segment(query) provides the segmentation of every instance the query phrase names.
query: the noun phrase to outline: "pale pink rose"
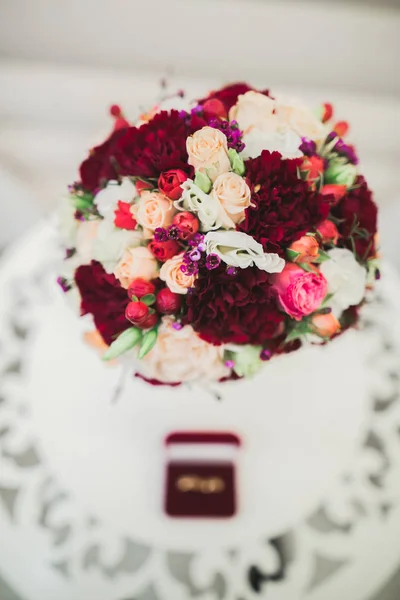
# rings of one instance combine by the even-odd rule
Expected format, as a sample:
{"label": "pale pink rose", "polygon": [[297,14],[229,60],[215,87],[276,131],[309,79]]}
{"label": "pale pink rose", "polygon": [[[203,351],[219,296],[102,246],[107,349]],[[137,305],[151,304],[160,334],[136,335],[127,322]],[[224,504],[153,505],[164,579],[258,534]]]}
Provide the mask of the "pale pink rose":
{"label": "pale pink rose", "polygon": [[277,295],[278,301],[284,311],[291,317],[297,320],[301,320],[305,316],[309,315],[319,308],[327,293],[327,282],[324,276],[316,270],[313,272],[308,272],[292,263],[287,263],[281,273],[272,275],[271,280],[274,289]]}
{"label": "pale pink rose", "polygon": [[120,281],[122,288],[123,286],[126,290],[135,278],[141,278],[148,281],[157,277],[158,277],[158,264],[150,250],[146,247],[132,247],[127,249],[115,269],[114,272],[115,277]]}
{"label": "pale pink rose", "polygon": [[221,173],[228,172],[231,167],[228,152],[227,139],[224,133],[212,127],[206,126],[196,132],[187,138],[188,163],[193,166],[196,170],[206,173],[213,182]]}
{"label": "pale pink rose", "polygon": [[274,100],[258,92],[253,91],[249,91],[244,94],[238,96],[237,103],[230,109],[229,116],[230,120],[236,120],[240,128],[245,134],[254,129],[262,130],[266,132],[272,132],[276,131],[278,123],[277,119],[274,113],[275,104]]}
{"label": "pale pink rose", "polygon": [[162,194],[157,192],[143,191],[137,204],[133,205],[131,211],[139,225],[143,226],[143,233],[146,238],[152,238],[154,230],[159,227],[167,227],[172,224],[173,218],[177,212],[172,203],[167,197]]}
{"label": "pale pink rose", "polygon": [[284,125],[296,132],[299,136],[317,140],[321,139],[326,133],[325,128],[321,121],[315,116],[311,110],[295,101],[277,100],[276,105],[275,112],[280,125]]}
{"label": "pale pink rose", "polygon": [[168,260],[162,265],[159,276],[167,285],[172,292],[180,294],[187,294],[187,289],[194,286],[195,276],[186,274],[182,272],[181,267],[183,263],[183,253],[181,253]]}
{"label": "pale pink rose", "polygon": [[214,346],[201,339],[189,324],[178,330],[173,327],[174,320],[170,317],[164,317],[158,331],[158,337],[155,347],[138,364],[138,368],[143,376],[167,383],[176,383],[199,379],[217,380],[228,375],[229,371],[224,364],[224,351],[223,346]]}
{"label": "pale pink rose", "polygon": [[233,228],[245,219],[245,210],[251,205],[251,194],[250,189],[244,178],[232,172],[224,173],[218,176],[214,183],[212,192],[211,193],[220,203],[229,219],[228,225]]}

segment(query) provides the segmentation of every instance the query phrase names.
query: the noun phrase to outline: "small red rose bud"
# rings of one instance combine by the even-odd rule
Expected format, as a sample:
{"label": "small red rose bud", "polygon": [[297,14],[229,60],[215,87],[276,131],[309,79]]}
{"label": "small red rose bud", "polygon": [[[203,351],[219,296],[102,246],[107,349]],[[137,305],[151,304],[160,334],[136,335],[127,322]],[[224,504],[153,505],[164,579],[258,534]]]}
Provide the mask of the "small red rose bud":
{"label": "small red rose bud", "polygon": [[347,185],[331,184],[326,184],[320,189],[320,193],[325,196],[333,196],[333,200],[329,203],[334,206],[341,200],[346,193],[347,189]]}
{"label": "small red rose bud", "polygon": [[148,315],[149,311],[149,307],[142,302],[138,301],[136,302],[131,302],[127,305],[125,313],[126,318],[130,321],[135,325],[140,326],[146,319]]}
{"label": "small red rose bud", "polygon": [[188,175],[180,169],[174,169],[176,170],[171,170],[161,173],[159,178],[158,183],[159,190],[171,200],[177,200],[182,196],[182,191],[181,184],[185,182],[188,178]]}
{"label": "small red rose bud", "polygon": [[318,225],[317,230],[321,238],[322,243],[331,243],[336,244],[339,237],[339,233],[335,223],[329,220],[325,220]]}
{"label": "small red rose bud", "polygon": [[215,99],[206,100],[203,105],[203,109],[205,117],[219,117],[225,119],[229,116],[228,115],[224,105],[219,99],[213,98]]}
{"label": "small red rose bud", "polygon": [[173,314],[179,311],[181,307],[182,303],[182,298],[180,294],[173,293],[169,288],[162,288],[158,293],[156,297],[156,305],[157,311],[163,314]]}
{"label": "small red rose bud", "polygon": [[335,125],[333,129],[340,138],[344,137],[348,132],[349,128],[349,124],[345,121],[340,121],[335,124]]}
{"label": "small red rose bud", "polygon": [[181,251],[181,247],[176,240],[170,240],[163,242],[153,240],[148,246],[150,250],[158,261],[163,262],[171,258],[177,254]]}
{"label": "small red rose bud", "polygon": [[322,122],[325,123],[331,119],[333,115],[333,108],[332,104],[328,103],[324,103],[323,106],[323,111]]}
{"label": "small red rose bud", "polygon": [[187,211],[183,211],[176,214],[173,220],[173,224],[179,228],[180,232],[180,238],[185,241],[199,230],[199,221],[195,215]]}
{"label": "small red rose bud", "polygon": [[152,283],[141,278],[138,278],[133,280],[129,286],[128,291],[128,295],[131,299],[134,295],[139,299],[149,294],[153,294],[155,290],[155,286]]}
{"label": "small red rose bud", "polygon": [[146,318],[143,322],[137,325],[139,329],[150,329],[156,325],[158,321],[159,317],[159,316],[156,312],[150,313],[150,311]]}

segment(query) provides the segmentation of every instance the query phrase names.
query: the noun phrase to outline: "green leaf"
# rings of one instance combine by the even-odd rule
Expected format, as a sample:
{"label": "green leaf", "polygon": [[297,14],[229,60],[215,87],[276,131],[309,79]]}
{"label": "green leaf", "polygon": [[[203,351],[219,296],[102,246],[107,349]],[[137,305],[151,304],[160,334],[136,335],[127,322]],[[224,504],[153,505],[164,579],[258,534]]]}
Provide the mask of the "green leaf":
{"label": "green leaf", "polygon": [[288,260],[292,262],[295,262],[296,260],[301,254],[300,252],[297,252],[293,250],[287,249],[286,253],[287,255]]}
{"label": "green leaf", "polygon": [[131,297],[131,301],[134,302],[135,302],[139,301],[138,297],[136,295],[132,295]]}
{"label": "green leaf", "polygon": [[240,156],[237,152],[237,151],[232,148],[228,149],[228,153],[231,165],[232,171],[237,174],[242,176],[245,172],[245,167],[243,159]]}
{"label": "green leaf", "polygon": [[156,297],[154,294],[148,294],[144,296],[139,300],[148,306],[150,306],[155,303]]}
{"label": "green leaf", "polygon": [[330,256],[324,251],[323,250],[319,250],[319,254],[318,258],[314,259],[313,262],[314,263],[322,263],[328,261],[326,260],[330,260]]}
{"label": "green leaf", "polygon": [[197,170],[194,180],[195,185],[200,188],[203,192],[207,194],[211,190],[212,186],[212,182],[208,175]]}
{"label": "green leaf", "polygon": [[82,212],[92,209],[93,205],[93,196],[87,194],[83,194],[81,195],[71,195],[71,199],[74,206],[76,210],[78,210]]}
{"label": "green leaf", "polygon": [[312,272],[315,273],[315,269],[312,268],[312,266],[306,263],[297,263],[299,267],[300,267],[304,270],[308,272]]}
{"label": "green leaf", "polygon": [[141,359],[152,350],[156,343],[158,335],[158,328],[153,328],[144,334],[139,350],[138,354],[138,358]]}
{"label": "green leaf", "polygon": [[135,327],[131,327],[126,330],[119,335],[117,339],[113,342],[105,353],[102,357],[104,361],[108,361],[116,358],[134,347],[139,341],[142,337],[142,331]]}

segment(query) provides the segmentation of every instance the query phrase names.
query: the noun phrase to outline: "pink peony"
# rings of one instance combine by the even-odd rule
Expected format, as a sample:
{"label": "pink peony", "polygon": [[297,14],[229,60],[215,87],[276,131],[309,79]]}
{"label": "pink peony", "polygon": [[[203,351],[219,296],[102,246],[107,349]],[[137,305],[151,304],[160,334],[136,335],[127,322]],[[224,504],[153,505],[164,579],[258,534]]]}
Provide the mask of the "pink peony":
{"label": "pink peony", "polygon": [[292,263],[287,263],[282,272],[271,276],[273,287],[282,308],[289,316],[297,320],[301,320],[305,316],[309,315],[319,308],[327,293],[327,282],[323,275],[316,271],[310,272],[306,271]]}

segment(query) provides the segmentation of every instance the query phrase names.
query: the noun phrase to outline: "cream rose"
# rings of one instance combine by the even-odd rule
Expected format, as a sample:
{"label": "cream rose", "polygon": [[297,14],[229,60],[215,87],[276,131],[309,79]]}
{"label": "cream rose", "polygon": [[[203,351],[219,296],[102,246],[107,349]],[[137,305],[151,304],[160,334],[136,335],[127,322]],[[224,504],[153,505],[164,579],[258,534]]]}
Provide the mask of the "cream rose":
{"label": "cream rose", "polygon": [[137,278],[141,278],[146,280],[150,280],[158,277],[158,264],[150,250],[146,247],[136,247],[134,248],[128,248],[125,252],[121,260],[118,264],[114,271],[114,275],[120,282],[122,287],[127,289],[133,280]]}
{"label": "cream rose", "polygon": [[235,120],[238,122],[240,129],[247,133],[254,128],[270,132],[275,131],[277,124],[277,119],[273,112],[275,104],[273,99],[258,92],[253,91],[249,91],[244,94],[239,96],[236,104],[230,109],[229,116],[230,120]]}
{"label": "cream rose", "polygon": [[245,209],[249,207],[251,203],[251,194],[250,189],[244,178],[237,174],[231,172],[224,173],[218,176],[214,183],[211,195],[218,200],[231,222],[230,225],[233,229],[237,223],[241,223],[245,217]]}
{"label": "cream rose", "polygon": [[217,129],[207,126],[195,132],[192,136],[188,137],[187,142],[188,161],[195,169],[206,173],[213,182],[222,173],[229,171],[231,167],[228,154],[227,139],[225,135]]}
{"label": "cream rose", "polygon": [[277,99],[275,109],[276,115],[280,124],[288,127],[300,136],[309,138],[315,140],[319,140],[324,136],[325,128],[321,121],[316,117],[310,109],[295,101],[290,101],[283,99]]}
{"label": "cream rose", "polygon": [[229,370],[224,364],[223,358],[224,352],[223,346],[214,346],[200,339],[191,326],[186,326],[179,330],[174,329],[173,325],[174,321],[171,317],[164,317],[158,331],[158,338],[155,346],[143,360],[138,362],[137,367],[143,376],[168,383],[176,383],[200,379],[217,380],[229,374]]}
{"label": "cream rose", "polygon": [[207,254],[216,254],[224,262],[228,265],[245,269],[254,265],[260,269],[270,273],[280,273],[283,269],[285,265],[285,261],[278,254],[272,253],[264,253],[262,245],[244,232],[232,231],[216,231],[207,233],[204,240]]}
{"label": "cream rose", "polygon": [[183,263],[183,253],[181,253],[168,260],[162,265],[159,276],[167,285],[172,292],[180,294],[187,294],[187,289],[194,286],[195,276],[183,273],[180,267]]}
{"label": "cream rose", "polygon": [[141,195],[139,202],[131,207],[132,213],[137,221],[143,228],[145,238],[152,238],[154,230],[159,227],[167,227],[172,224],[173,217],[176,213],[173,203],[166,197],[162,193],[145,191]]}

